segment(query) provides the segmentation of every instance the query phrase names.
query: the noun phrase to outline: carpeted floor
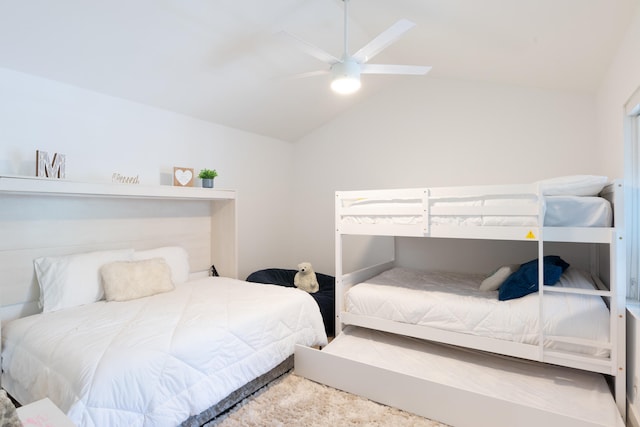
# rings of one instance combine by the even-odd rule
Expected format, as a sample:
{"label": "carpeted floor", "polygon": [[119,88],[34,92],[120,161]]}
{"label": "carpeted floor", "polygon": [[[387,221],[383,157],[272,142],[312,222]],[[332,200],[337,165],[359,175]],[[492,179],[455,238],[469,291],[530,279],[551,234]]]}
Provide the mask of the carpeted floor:
{"label": "carpeted floor", "polygon": [[288,373],[240,403],[229,412],[208,423],[205,427],[267,427],[284,426],[307,427],[342,426],[359,426],[392,427],[409,426],[446,427],[446,425],[433,421],[347,393],[313,382],[292,373]]}

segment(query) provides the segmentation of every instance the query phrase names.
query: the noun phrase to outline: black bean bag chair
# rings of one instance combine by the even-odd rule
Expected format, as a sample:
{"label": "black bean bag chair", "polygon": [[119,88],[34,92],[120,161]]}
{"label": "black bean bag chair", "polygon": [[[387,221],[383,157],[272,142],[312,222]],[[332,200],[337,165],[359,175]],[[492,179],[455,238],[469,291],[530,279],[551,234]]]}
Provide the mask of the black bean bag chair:
{"label": "black bean bag chair", "polygon": [[[323,320],[326,332],[328,336],[334,336],[335,324],[335,277],[319,273],[316,273],[317,280],[319,285],[319,291],[310,294],[318,304]],[[246,281],[259,283],[280,285],[288,287],[295,287],[294,282],[294,278],[297,270],[270,268],[257,271],[250,274],[246,279]]]}

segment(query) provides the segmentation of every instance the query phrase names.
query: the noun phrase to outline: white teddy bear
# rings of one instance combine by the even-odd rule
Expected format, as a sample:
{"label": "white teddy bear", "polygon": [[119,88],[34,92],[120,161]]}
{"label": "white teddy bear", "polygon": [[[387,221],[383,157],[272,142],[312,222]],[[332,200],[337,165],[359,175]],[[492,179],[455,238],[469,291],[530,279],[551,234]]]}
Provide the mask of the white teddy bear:
{"label": "white teddy bear", "polygon": [[316,275],[312,267],[311,263],[307,262],[303,262],[298,265],[298,271],[295,275],[294,280],[294,285],[298,288],[302,290],[306,291],[310,293],[314,293],[319,290],[319,286]]}

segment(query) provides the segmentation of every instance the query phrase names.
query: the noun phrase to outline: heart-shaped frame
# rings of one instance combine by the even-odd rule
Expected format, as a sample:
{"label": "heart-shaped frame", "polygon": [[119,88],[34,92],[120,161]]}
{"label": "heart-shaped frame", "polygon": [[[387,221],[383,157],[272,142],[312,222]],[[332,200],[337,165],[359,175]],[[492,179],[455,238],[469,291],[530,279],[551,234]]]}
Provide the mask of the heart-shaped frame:
{"label": "heart-shaped frame", "polygon": [[188,187],[193,186],[194,178],[194,172],[193,168],[175,167],[173,169],[173,186],[179,186]]}

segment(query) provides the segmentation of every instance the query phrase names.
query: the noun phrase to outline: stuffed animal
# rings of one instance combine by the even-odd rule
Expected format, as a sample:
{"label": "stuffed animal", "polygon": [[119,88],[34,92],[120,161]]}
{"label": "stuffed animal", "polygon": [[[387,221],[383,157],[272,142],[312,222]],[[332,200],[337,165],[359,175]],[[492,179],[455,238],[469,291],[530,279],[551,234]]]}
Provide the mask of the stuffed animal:
{"label": "stuffed animal", "polygon": [[294,280],[294,285],[298,288],[302,290],[306,291],[310,293],[314,293],[319,290],[319,286],[316,275],[313,269],[311,264],[308,262],[303,262],[298,265],[298,271],[295,275]]}

